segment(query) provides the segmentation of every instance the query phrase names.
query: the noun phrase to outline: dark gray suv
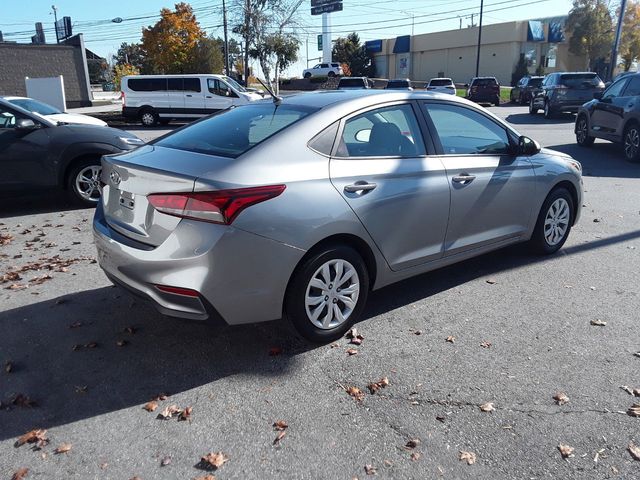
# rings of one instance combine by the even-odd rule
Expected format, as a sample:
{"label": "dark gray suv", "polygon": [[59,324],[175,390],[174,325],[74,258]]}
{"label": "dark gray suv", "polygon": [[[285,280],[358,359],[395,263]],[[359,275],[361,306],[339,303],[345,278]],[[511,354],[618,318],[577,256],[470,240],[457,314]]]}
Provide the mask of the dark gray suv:
{"label": "dark gray suv", "polygon": [[580,107],[576,120],[575,129],[577,143],[582,146],[589,147],[594,143],[595,137],[623,144],[625,157],[630,161],[640,162],[640,74],[634,74],[619,78],[614,82],[602,93],[596,92],[593,99]]}
{"label": "dark gray suv", "polygon": [[582,104],[592,99],[594,94],[604,90],[604,84],[598,75],[592,72],[556,72],[546,76],[539,91],[535,92],[529,103],[529,114],[535,114],[542,108],[545,118],[551,118],[555,113],[564,112],[577,112]]}

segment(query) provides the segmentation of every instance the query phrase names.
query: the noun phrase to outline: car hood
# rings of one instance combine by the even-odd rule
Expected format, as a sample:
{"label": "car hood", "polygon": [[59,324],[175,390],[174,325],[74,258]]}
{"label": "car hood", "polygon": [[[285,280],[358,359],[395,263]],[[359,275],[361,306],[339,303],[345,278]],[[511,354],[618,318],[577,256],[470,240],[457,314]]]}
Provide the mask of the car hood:
{"label": "car hood", "polygon": [[564,158],[572,158],[571,156],[565,153],[547,148],[543,148],[540,150],[540,154],[547,156],[561,157]]}
{"label": "car hood", "polygon": [[93,117],[86,115],[77,114],[69,113],[62,113],[58,114],[46,115],[46,118],[54,122],[58,122],[72,124],[80,124],[102,126],[107,126],[107,123],[103,121]]}

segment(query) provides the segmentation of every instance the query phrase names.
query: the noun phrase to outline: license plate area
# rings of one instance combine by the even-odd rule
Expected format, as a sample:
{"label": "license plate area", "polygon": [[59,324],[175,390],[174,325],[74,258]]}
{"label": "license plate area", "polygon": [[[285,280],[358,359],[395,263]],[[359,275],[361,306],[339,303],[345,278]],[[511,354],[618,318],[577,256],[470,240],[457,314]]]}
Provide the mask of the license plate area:
{"label": "license plate area", "polygon": [[119,191],[119,205],[124,208],[131,210],[133,210],[135,206],[135,194],[129,192],[123,191]]}

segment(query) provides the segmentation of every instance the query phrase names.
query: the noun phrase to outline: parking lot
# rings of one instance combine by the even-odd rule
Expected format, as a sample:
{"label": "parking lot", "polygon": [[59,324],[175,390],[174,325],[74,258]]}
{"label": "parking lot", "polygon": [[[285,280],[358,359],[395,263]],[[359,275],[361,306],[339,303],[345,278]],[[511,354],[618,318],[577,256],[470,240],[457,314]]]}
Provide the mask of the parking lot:
{"label": "parking lot", "polygon": [[[29,468],[29,478],[127,479],[196,478],[211,474],[220,479],[300,479],[427,478],[638,478],[638,463],[627,450],[630,442],[640,446],[639,419],[626,413],[637,400],[629,393],[640,386],[640,345],[638,331],[640,228],[640,166],[625,161],[619,147],[599,140],[590,150],[576,146],[571,114],[547,120],[529,115],[526,107],[506,105],[489,109],[547,147],[570,154],[583,164],[585,196],[582,217],[563,249],[551,257],[534,257],[522,247],[512,247],[411,279],[373,293],[358,331],[365,339],[357,346],[345,339],[322,347],[304,342],[284,321],[237,327],[201,324],[163,317],[147,304],[112,286],[96,263],[91,231],[92,210],[70,207],[61,196],[40,195],[4,200],[0,208],[0,288],[0,402],[0,476],[8,478],[21,467]],[[18,437],[34,429],[46,429],[47,442],[16,445]],[[211,452],[222,452],[229,459],[213,472],[200,459]],[[135,128],[131,131],[146,141],[169,130]],[[160,420],[157,414],[174,405],[191,413]],[[558,445],[573,447],[573,453],[564,459]],[[142,408],[155,398],[158,406],[152,413]],[[387,386],[367,388],[387,377]],[[54,452],[65,443],[72,447],[65,453]]]}

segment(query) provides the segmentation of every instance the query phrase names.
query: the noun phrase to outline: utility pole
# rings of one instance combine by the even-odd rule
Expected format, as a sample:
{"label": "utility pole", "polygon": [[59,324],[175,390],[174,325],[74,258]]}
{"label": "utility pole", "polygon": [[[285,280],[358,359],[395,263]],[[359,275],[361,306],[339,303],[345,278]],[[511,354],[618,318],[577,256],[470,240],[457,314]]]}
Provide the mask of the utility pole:
{"label": "utility pole", "polygon": [[249,55],[249,32],[251,9],[251,0],[245,0],[245,5],[244,12],[245,16],[244,23],[245,30],[244,35],[245,45],[245,49],[243,58],[244,76],[245,85],[249,86],[248,79],[249,81],[249,67],[248,63]]}
{"label": "utility pole", "polygon": [[[614,71],[617,65],[617,57],[621,36],[626,5],[626,0],[621,0],[620,11],[616,32],[616,33],[611,55],[611,59],[610,66],[608,74],[608,80],[613,80]],[[634,26],[633,28],[638,28]]]}
{"label": "utility pole", "polygon": [[60,44],[59,40],[57,28],[57,7],[54,5],[51,6],[54,16],[54,29],[56,36],[56,43]]}
{"label": "utility pole", "polygon": [[479,73],[480,53],[481,49],[482,23],[483,13],[483,0],[481,0],[480,13],[479,25],[478,40],[477,51],[476,68],[475,75],[476,77],[480,74]]}
{"label": "utility pole", "polygon": [[228,41],[227,22],[226,7],[225,0],[222,1],[223,15],[223,21],[224,43],[224,54],[225,62],[224,60],[225,69],[225,73],[228,77],[230,75],[229,62]]}

